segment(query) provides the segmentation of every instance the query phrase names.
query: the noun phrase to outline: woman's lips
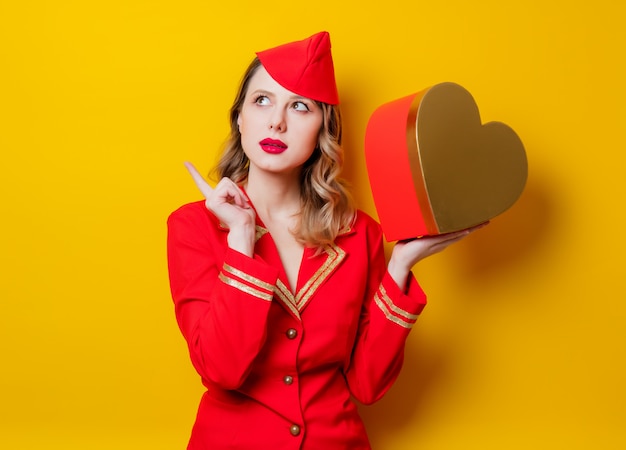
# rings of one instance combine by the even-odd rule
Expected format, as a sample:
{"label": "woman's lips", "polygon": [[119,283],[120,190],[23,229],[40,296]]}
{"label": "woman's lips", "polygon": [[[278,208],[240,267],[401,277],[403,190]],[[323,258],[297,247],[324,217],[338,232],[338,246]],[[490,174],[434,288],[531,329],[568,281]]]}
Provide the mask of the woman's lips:
{"label": "woman's lips", "polygon": [[281,141],[267,138],[259,142],[261,147],[265,152],[273,154],[278,154],[283,152],[287,149],[287,145]]}

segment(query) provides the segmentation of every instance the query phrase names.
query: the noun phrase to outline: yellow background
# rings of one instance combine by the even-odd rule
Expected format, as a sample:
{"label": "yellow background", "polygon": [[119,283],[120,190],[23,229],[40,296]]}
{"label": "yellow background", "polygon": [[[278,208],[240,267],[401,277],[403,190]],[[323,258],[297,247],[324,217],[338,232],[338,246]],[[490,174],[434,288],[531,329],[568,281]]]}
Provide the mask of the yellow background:
{"label": "yellow background", "polygon": [[385,400],[362,411],[376,449],[626,449],[626,287],[624,223],[626,124],[624,7],[614,0],[408,1],[389,2],[199,1],[6,1],[0,4],[0,146],[1,164],[0,303],[0,449],[183,449],[201,392],[173,316],[165,265],[165,221],[170,210],[200,197],[181,163],[191,159],[205,172],[211,167],[226,133],[226,117],[238,80],[254,51],[308,36],[322,29],[330,30],[346,128],[347,173],[361,207],[375,216],[361,148],[367,119],[377,105],[444,81],[458,82],[474,95],[484,120],[500,120],[515,128],[525,144],[530,167],[527,187],[518,204],[465,242],[418,265],[416,272],[431,300],[409,340],[405,370]]}

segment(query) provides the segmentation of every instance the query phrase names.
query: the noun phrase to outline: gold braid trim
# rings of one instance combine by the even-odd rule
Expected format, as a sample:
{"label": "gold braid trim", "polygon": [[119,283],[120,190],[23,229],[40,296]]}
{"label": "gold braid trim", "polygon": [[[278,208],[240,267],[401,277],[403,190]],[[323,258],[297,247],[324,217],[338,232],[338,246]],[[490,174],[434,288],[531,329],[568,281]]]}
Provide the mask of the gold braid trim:
{"label": "gold braid trim", "polygon": [[383,313],[387,319],[410,330],[420,315],[412,314],[396,306],[391,300],[383,286],[381,285],[374,298],[376,304]]}
{"label": "gold braid trim", "polygon": [[260,299],[267,301],[272,301],[273,297],[273,293],[261,290],[253,287],[227,276],[223,272],[219,274],[219,279],[226,284],[243,292],[253,296]]}

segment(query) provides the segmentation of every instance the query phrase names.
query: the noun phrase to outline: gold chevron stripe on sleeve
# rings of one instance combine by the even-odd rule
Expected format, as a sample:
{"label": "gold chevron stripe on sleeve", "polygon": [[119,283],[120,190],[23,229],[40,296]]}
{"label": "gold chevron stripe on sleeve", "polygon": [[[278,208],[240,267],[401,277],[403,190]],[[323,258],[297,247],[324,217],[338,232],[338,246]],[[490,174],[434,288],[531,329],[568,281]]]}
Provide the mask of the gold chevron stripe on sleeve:
{"label": "gold chevron stripe on sleeve", "polygon": [[381,298],[386,304],[394,313],[403,317],[410,321],[414,321],[418,319],[419,315],[413,314],[401,309],[395,305],[391,299],[386,292],[382,284],[379,289],[380,295],[381,293]]}
{"label": "gold chevron stripe on sleeve", "polygon": [[410,329],[419,317],[420,315],[412,314],[396,306],[386,292],[382,284],[374,297],[374,299],[376,304],[383,313],[387,319],[403,327]]}
{"label": "gold chevron stripe on sleeve", "polygon": [[379,308],[383,313],[388,320],[398,325],[408,329],[412,328],[415,322],[408,322],[391,313],[386,304],[381,298],[381,296],[377,292],[374,297],[375,302]]}
{"label": "gold chevron stripe on sleeve", "polygon": [[267,291],[258,289],[228,276],[226,276],[223,272],[219,274],[219,279],[226,284],[243,292],[253,296],[260,299],[267,301],[272,301],[273,297],[273,291],[267,292]]}
{"label": "gold chevron stripe on sleeve", "polygon": [[270,291],[274,291],[274,286],[269,283],[265,282],[242,271],[233,267],[228,264],[224,263],[223,266],[223,271],[228,274],[233,275],[257,287]]}

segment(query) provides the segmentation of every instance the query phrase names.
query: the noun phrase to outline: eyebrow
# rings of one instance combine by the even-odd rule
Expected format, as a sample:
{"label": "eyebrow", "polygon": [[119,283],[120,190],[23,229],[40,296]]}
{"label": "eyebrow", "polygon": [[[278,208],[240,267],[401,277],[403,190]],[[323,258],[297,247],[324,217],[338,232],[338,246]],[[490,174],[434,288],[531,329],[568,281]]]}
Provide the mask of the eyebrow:
{"label": "eyebrow", "polygon": [[[276,95],[275,93],[262,89],[258,89],[251,92],[250,91],[250,95],[265,95],[269,97],[275,97]],[[311,103],[315,103],[314,100],[308,98],[297,94],[292,95],[288,98],[291,100],[296,100],[307,101]]]}

